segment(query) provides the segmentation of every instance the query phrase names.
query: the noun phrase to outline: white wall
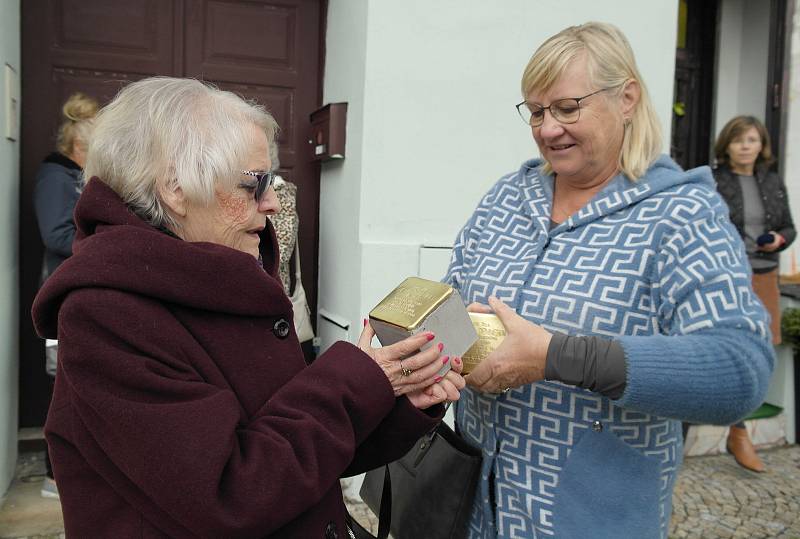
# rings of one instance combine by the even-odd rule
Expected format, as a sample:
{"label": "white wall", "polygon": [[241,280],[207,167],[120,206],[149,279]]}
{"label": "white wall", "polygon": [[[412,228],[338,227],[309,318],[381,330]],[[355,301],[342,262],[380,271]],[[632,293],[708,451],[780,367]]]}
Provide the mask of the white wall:
{"label": "white wall", "polygon": [[654,100],[668,141],[672,98],[678,2],[671,0],[650,1],[645,11],[640,0],[617,0],[613,2],[507,0],[501,3],[456,0],[387,2],[362,0],[330,0],[328,9],[325,76],[323,102],[349,101],[346,159],[323,166],[321,185],[319,308],[349,322],[349,333],[320,320],[323,350],[335,336],[357,337],[363,316],[393,287],[404,278],[420,271],[420,245],[449,246],[484,192],[503,174],[516,169],[522,161],[538,154],[529,130],[519,119],[513,106],[521,100],[520,77],[530,55],[548,36],[567,26],[595,19],[615,23],[627,34]]}
{"label": "white wall", "polygon": [[[3,73],[7,63],[20,75],[20,6],[18,0],[0,0],[0,101],[0,496],[5,492],[12,479],[17,455],[18,381],[18,239],[19,163],[19,139],[12,141],[6,138],[6,123],[8,115],[6,105],[8,95]],[[20,96],[20,88],[17,82],[15,95]]]}
{"label": "white wall", "polygon": [[769,52],[769,23],[770,1],[722,0],[720,7],[719,32],[717,52],[717,65],[713,138],[717,135],[728,120],[737,115],[744,114],[752,115],[764,120],[767,98],[767,75]]}
{"label": "white wall", "polygon": [[[330,2],[327,19],[327,36],[324,81],[324,103],[348,101],[346,145],[346,160],[323,163],[321,172],[319,250],[320,266],[319,291],[325,295],[319,297],[318,307],[348,321],[353,321],[358,328],[360,288],[361,247],[359,239],[360,197],[363,169],[362,163],[363,139],[366,41],[367,37],[367,5],[362,1],[337,0]],[[353,339],[348,334],[333,324],[318,319],[318,332],[325,348],[338,339]]]}

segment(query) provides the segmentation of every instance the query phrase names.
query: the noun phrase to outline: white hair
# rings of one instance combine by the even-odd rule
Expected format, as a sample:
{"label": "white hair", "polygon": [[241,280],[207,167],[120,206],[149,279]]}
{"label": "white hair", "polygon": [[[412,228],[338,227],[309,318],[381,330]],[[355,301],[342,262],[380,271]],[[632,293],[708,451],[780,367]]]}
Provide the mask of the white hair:
{"label": "white hair", "polygon": [[174,227],[175,222],[161,201],[159,194],[162,187],[180,187],[187,200],[207,205],[212,201],[217,185],[230,186],[236,182],[248,159],[248,152],[253,143],[251,125],[263,130],[270,146],[274,143],[278,128],[274,119],[262,106],[246,101],[234,94],[193,79],[154,77],[129,84],[98,114],[89,147],[84,176],[87,180],[95,176],[111,187],[136,214],[153,225]]}

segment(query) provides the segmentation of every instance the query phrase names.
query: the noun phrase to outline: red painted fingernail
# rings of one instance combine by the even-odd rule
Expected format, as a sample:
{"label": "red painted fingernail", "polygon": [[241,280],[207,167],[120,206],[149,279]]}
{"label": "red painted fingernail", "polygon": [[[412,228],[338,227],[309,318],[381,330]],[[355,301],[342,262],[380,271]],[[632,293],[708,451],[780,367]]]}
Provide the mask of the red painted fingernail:
{"label": "red painted fingernail", "polygon": [[442,377],[441,376],[437,376],[434,380],[434,383],[437,383],[441,381],[442,379]]}
{"label": "red painted fingernail", "polygon": [[460,365],[461,363],[461,359],[459,357],[455,357],[454,359],[453,357],[453,361],[456,365]]}
{"label": "red painted fingernail", "polygon": [[443,343],[439,343],[438,346],[438,351],[441,352],[442,352],[442,351],[444,347]]}
{"label": "red painted fingernail", "polygon": [[435,337],[436,336],[432,333],[428,333],[426,336],[427,341],[430,341],[434,339]]}
{"label": "red painted fingernail", "polygon": [[446,365],[449,360],[449,356],[446,356],[442,357],[442,363]]}
{"label": "red painted fingernail", "polygon": [[368,322],[366,318],[364,318],[363,321],[363,326],[366,327],[367,323]]}

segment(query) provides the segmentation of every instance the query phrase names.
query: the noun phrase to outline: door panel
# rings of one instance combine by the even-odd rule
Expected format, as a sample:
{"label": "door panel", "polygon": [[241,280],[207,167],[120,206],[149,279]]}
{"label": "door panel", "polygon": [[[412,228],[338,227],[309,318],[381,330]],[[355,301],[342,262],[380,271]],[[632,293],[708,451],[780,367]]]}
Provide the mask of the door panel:
{"label": "door panel", "polygon": [[197,6],[201,11],[200,23],[203,27],[202,37],[197,44],[201,45],[200,60],[204,65],[214,65],[220,68],[245,72],[249,69],[256,69],[252,74],[257,76],[260,70],[272,67],[283,70],[292,66],[294,61],[293,37],[297,26],[296,6],[274,6],[262,4],[242,4],[230,2],[210,1]]}
{"label": "door panel", "polygon": [[20,205],[20,426],[43,425],[49,398],[49,381],[44,371],[43,344],[35,335],[30,318],[30,307],[38,287],[42,249],[32,204],[35,173],[43,157],[53,150],[63,102],[72,93],[79,90],[107,103],[125,83],[153,75],[184,76],[205,80],[264,105],[274,115],[282,130],[279,135],[281,172],[286,179],[298,185],[303,282],[311,308],[316,313],[319,171],[311,164],[305,139],[309,113],[318,107],[321,94],[321,33],[325,4],[323,0],[229,1],[215,0],[50,0],[22,2],[22,143]]}
{"label": "door panel", "polygon": [[174,55],[172,28],[174,13],[174,3],[169,1],[149,0],[128,0],[118,3],[101,0],[51,0],[47,20],[51,29],[50,58],[54,65],[93,69],[117,69],[142,73],[171,73]]}

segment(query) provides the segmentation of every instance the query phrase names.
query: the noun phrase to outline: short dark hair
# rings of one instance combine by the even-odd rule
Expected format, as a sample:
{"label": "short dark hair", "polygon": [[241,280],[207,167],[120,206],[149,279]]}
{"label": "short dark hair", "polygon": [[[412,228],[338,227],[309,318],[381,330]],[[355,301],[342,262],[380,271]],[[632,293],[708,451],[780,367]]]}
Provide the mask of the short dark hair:
{"label": "short dark hair", "polygon": [[775,161],[772,153],[769,133],[764,125],[760,120],[753,116],[745,115],[741,115],[735,117],[728,121],[722,129],[715,143],[714,149],[717,165],[729,165],[729,157],[727,153],[727,148],[733,140],[754,126],[760,135],[762,145],[762,149],[756,160],[756,164],[770,165]]}

